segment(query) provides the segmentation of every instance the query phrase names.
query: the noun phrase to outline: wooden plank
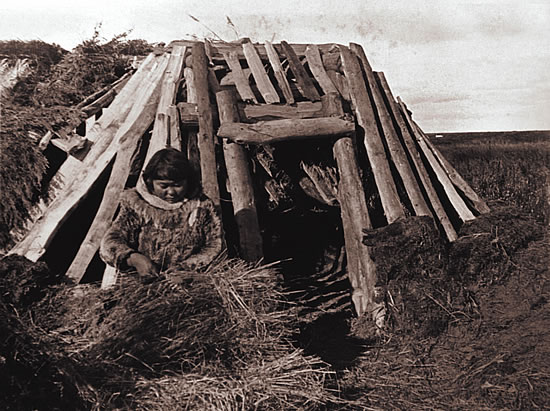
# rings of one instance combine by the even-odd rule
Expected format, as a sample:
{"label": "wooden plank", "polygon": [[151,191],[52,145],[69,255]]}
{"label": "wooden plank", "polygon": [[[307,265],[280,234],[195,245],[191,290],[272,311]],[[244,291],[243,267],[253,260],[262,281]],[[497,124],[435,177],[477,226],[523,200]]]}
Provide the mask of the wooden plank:
{"label": "wooden plank", "polygon": [[248,78],[244,73],[236,53],[235,51],[230,51],[232,52],[224,53],[224,57],[230,70],[232,74],[232,78],[235,85],[242,101],[252,101],[257,104],[258,102],[251,88],[249,83]]}
{"label": "wooden plank", "polygon": [[[263,242],[259,225],[254,194],[252,177],[249,168],[249,161],[245,149],[240,145],[224,140],[223,145],[223,150],[230,187],[232,205],[239,236],[239,249],[241,258],[247,261],[257,261],[263,258]],[[216,94],[220,120],[221,125],[233,122],[239,121],[236,92],[232,90],[223,90]]]}
{"label": "wooden plank", "polygon": [[108,289],[114,286],[116,283],[118,275],[118,272],[116,268],[108,265],[106,267],[102,278],[101,289]]}
{"label": "wooden plank", "polygon": [[214,137],[215,139],[212,111],[212,107],[210,103],[207,73],[207,60],[203,43],[197,43],[192,49],[193,63],[194,83],[197,95],[197,105],[199,113],[199,132],[197,136],[198,147],[200,154],[200,163],[203,192],[213,201],[216,206],[220,207],[220,193],[217,178],[217,167]]}
{"label": "wooden plank", "polygon": [[319,101],[320,97],[318,92],[308,74],[302,65],[298,57],[291,46],[286,42],[282,40],[281,45],[283,49],[291,70],[295,76],[297,84],[303,96],[312,101]]}
{"label": "wooden plank", "polygon": [[278,142],[324,137],[335,137],[350,134],[355,130],[355,125],[353,121],[345,118],[325,117],[326,118],[304,119],[291,119],[267,121],[262,121],[254,124],[242,123],[230,123],[222,124],[218,131],[218,136],[229,139],[235,142],[243,144],[270,144]]}
{"label": "wooden plank", "polygon": [[337,89],[328,75],[323,64],[319,50],[319,48],[315,45],[309,45],[306,49],[305,53],[309,67],[313,75],[319,84],[325,94],[332,93],[339,93],[338,89]]}
{"label": "wooden plank", "polygon": [[401,112],[408,123],[410,129],[415,138],[420,149],[426,158],[438,180],[443,188],[447,196],[457,213],[460,219],[464,222],[475,219],[475,217],[471,210],[469,209],[455,188],[446,172],[439,163],[432,152],[427,145],[422,135],[418,133],[414,126],[411,118],[403,102],[402,102],[398,96],[398,101],[401,108]]}
{"label": "wooden plank", "polygon": [[294,104],[295,100],[289,83],[284,70],[281,63],[279,56],[272,43],[266,41],[265,46],[266,52],[271,65],[274,71],[274,74],[285,99],[287,104]]}
{"label": "wooden plank", "polygon": [[396,169],[400,176],[416,216],[433,216],[420,189],[406,154],[400,141],[394,126],[393,122],[374,74],[362,47],[351,42],[350,48],[359,58],[363,65],[363,70],[366,75],[367,83],[372,95],[378,116],[383,132],[390,156]]}
{"label": "wooden plank", "polygon": [[458,236],[439,198],[419,153],[413,138],[405,121],[401,114],[400,109],[382,72],[379,76],[382,87],[385,92],[389,103],[390,113],[398,125],[403,141],[419,177],[420,183],[423,187],[425,191],[436,218],[439,222],[448,240],[451,242],[456,240]]}
{"label": "wooden plank", "polygon": [[263,64],[254,46],[251,42],[247,42],[242,45],[243,51],[257,86],[266,103],[270,104],[275,103],[279,103],[280,99],[264,68]]}
{"label": "wooden plank", "polygon": [[[373,303],[376,283],[376,268],[370,256],[368,247],[362,245],[363,230],[372,228],[356,154],[354,134],[339,138],[334,144],[333,153],[337,164],[339,176],[338,191],[337,195],[340,205],[346,253],[348,277],[352,286],[352,299],[356,312],[360,316],[373,311],[375,307]],[[339,93],[329,93],[321,98],[327,115],[337,116],[343,114],[343,109]]]}
{"label": "wooden plank", "polygon": [[160,99],[157,110],[156,119],[153,129],[147,152],[145,157],[144,164],[148,164],[151,157],[158,151],[169,146],[169,138],[168,133],[170,129],[168,122],[169,120],[167,116],[169,107],[175,103],[175,96],[182,72],[186,48],[181,46],[176,46],[172,49],[162,82]]}
{"label": "wooden plank", "polygon": [[179,111],[175,105],[172,105],[168,107],[167,111],[169,127],[169,146],[178,150],[178,151],[182,151],[182,139],[180,126],[180,122]]}
{"label": "wooden plank", "polygon": [[293,106],[288,105],[262,104],[259,105],[239,104],[247,119],[261,120],[276,119],[294,119],[313,118],[324,117],[321,102],[316,102],[304,101],[295,103]]}
{"label": "wooden plank", "polygon": [[470,186],[449,162],[414,121],[413,119],[415,128],[424,138],[424,140],[435,156],[439,161],[441,165],[446,172],[452,182],[466,197],[471,203],[473,208],[479,213],[482,214],[489,212],[490,210],[486,203]]}
{"label": "wooden plank", "polygon": [[345,75],[348,81],[351,98],[359,126],[364,130],[364,142],[376,185],[379,193],[383,209],[388,223],[391,223],[405,214],[399,198],[395,184],[382,140],[382,136],[379,133],[377,122],[357,56],[353,54],[347,47],[342,46],[340,49]]}
{"label": "wooden plank", "polygon": [[[102,239],[112,223],[119,202],[120,196],[125,186],[132,164],[132,159],[137,149],[138,142],[154,120],[162,90],[160,83],[161,76],[157,76],[159,80],[157,84],[153,83],[138,101],[128,116],[126,123],[123,127],[124,133],[117,136],[118,144],[117,144],[115,161],[103,195],[103,198],[95,217],[75,257],[66,273],[67,276],[77,283],[82,279],[89,264],[99,248]],[[162,113],[158,113],[157,116],[167,116]]]}
{"label": "wooden plank", "polygon": [[[63,193],[52,202],[42,217],[37,221],[24,239],[11,250],[9,254],[20,254],[35,262],[40,258],[63,223],[83,200],[87,195],[96,181],[116,155],[119,146],[135,132],[134,124],[145,109],[149,110],[150,101],[157,91],[168,60],[165,55],[155,58],[156,64],[152,67],[153,71],[146,77],[142,78],[139,85],[139,91],[132,100],[131,111],[120,126],[116,126],[116,132],[109,145],[100,152],[90,152],[80,170],[75,170],[76,175],[69,185],[64,188]],[[152,110],[156,109],[157,99]],[[93,149],[99,146],[95,144]]]}

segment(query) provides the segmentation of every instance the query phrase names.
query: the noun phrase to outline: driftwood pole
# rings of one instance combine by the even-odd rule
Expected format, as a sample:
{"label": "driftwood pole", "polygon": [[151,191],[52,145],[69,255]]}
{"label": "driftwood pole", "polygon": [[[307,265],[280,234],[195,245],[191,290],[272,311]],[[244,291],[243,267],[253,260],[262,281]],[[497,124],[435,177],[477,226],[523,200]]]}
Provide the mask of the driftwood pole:
{"label": "driftwood pole", "polygon": [[230,68],[231,72],[232,79],[242,100],[245,101],[252,101],[257,104],[258,102],[251,88],[249,83],[248,78],[245,74],[240,64],[237,52],[235,51],[228,51],[230,52],[224,53],[224,57],[229,68]]}
{"label": "driftwood pole", "polygon": [[471,204],[474,209],[481,214],[489,212],[490,210],[486,203],[470,186],[449,162],[413,120],[414,125],[417,130],[424,138],[424,140],[435,156],[439,161],[441,165],[448,175],[453,184],[461,191],[462,191]]}
{"label": "driftwood pole", "polygon": [[407,149],[413,164],[418,174],[421,185],[422,184],[435,215],[444,231],[449,241],[455,241],[458,236],[439,198],[424,164],[415,144],[414,139],[409,130],[402,115],[401,117],[400,109],[395,100],[383,73],[379,73],[378,76],[390,107],[390,111],[400,130],[403,141]]}
{"label": "driftwood pole", "polygon": [[319,101],[320,97],[318,92],[309,76],[300,61],[293,48],[286,42],[282,40],[281,46],[287,58],[290,68],[296,79],[298,87],[304,96],[311,101]]}
{"label": "driftwood pole", "polygon": [[[380,327],[384,323],[384,307],[376,302],[376,268],[369,254],[368,248],[362,244],[363,230],[372,228],[369,216],[358,164],[357,160],[353,134],[348,135],[340,138],[334,143],[333,153],[337,163],[339,175],[338,192],[338,200],[340,204],[343,227],[349,278],[353,289],[352,298],[356,311],[359,316],[369,312]],[[339,116],[343,114],[343,109],[339,94],[331,93],[321,97],[326,115]]]}
{"label": "driftwood pole", "polygon": [[[225,162],[230,185],[231,199],[239,236],[239,247],[241,257],[248,261],[259,261],[263,256],[262,241],[256,208],[256,203],[253,191],[253,183],[249,168],[249,164],[246,151],[241,145],[224,140],[223,147]],[[237,105],[237,98],[234,90],[221,90],[216,95],[221,125],[239,120]]]}
{"label": "driftwood pole", "polygon": [[266,103],[270,104],[275,103],[279,103],[280,99],[265,70],[262,62],[254,46],[251,42],[247,42],[242,45],[243,51],[256,83],[256,84]]}
{"label": "driftwood pole", "polygon": [[200,165],[203,191],[214,203],[218,208],[220,205],[220,193],[217,178],[217,167],[215,151],[213,118],[212,115],[212,108],[209,96],[207,60],[204,43],[198,41],[193,47],[192,53],[194,81],[195,88],[197,96],[197,103],[199,118],[199,132],[197,138],[198,146],[200,154]]}
{"label": "driftwood pole", "polygon": [[271,43],[266,41],[265,46],[268,58],[273,69],[275,77],[284,96],[287,104],[292,104],[295,102],[290,85],[287,79],[278,54],[277,52]]}
{"label": "driftwood pole", "polygon": [[406,107],[398,96],[398,101],[401,107],[401,113],[408,124],[411,132],[416,138],[417,144],[421,151],[425,156],[435,174],[450,202],[455,209],[460,219],[464,222],[475,219],[475,217],[455,188],[447,174],[425,142],[423,137],[414,126],[413,121]]}
{"label": "driftwood pole", "polygon": [[357,56],[350,51],[347,47],[341,45],[340,50],[345,74],[349,84],[350,95],[357,118],[359,126],[363,128],[365,134],[364,141],[368,157],[370,163],[385,215],[388,223],[391,223],[397,219],[405,215],[402,205],[400,201],[382,140],[382,136],[379,133],[374,110],[370,99]]}
{"label": "driftwood pole", "polygon": [[368,86],[371,92],[382,128],[388,149],[394,164],[401,178],[404,187],[413,208],[415,214],[419,216],[432,216],[431,212],[420,189],[411,167],[408,159],[395,129],[391,118],[377,83],[374,74],[362,47],[356,44],[352,43],[350,45],[351,51],[356,53],[363,65],[363,69],[366,75]]}

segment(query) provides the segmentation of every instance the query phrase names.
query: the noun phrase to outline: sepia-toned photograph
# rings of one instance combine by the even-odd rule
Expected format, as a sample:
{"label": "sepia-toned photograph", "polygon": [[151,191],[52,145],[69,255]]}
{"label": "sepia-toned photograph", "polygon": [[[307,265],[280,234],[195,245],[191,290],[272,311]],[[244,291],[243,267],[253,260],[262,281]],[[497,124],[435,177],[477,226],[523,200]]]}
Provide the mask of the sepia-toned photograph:
{"label": "sepia-toned photograph", "polygon": [[383,0],[299,1],[96,0],[92,2],[19,0],[0,4],[0,409],[17,411],[82,410],[342,411],[363,410],[550,410],[550,3],[543,0]]}

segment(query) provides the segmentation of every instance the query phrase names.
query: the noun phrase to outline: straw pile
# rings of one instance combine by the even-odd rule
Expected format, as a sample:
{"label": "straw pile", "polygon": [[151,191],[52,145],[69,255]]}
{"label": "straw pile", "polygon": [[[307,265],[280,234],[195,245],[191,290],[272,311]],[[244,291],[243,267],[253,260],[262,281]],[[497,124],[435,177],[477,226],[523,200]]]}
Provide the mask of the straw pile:
{"label": "straw pile", "polygon": [[253,267],[241,261],[222,260],[201,274],[184,272],[168,274],[149,284],[142,284],[130,275],[124,277],[114,289],[100,290],[90,285],[53,287],[51,295],[43,299],[32,308],[32,321],[56,339],[68,357],[76,362],[76,368],[96,394],[95,403],[98,408],[153,409],[316,409],[324,404],[340,402],[329,386],[334,384],[334,374],[318,357],[306,355],[290,343],[298,325],[297,309],[288,303],[280,289],[276,271],[271,267]]}

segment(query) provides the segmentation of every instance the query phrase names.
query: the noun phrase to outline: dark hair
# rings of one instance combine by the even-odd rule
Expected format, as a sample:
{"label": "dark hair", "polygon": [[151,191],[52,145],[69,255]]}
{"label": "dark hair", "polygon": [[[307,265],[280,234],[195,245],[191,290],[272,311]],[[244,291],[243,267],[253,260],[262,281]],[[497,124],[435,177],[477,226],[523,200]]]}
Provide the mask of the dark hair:
{"label": "dark hair", "polygon": [[143,176],[147,189],[152,193],[152,180],[168,180],[177,181],[186,180],[188,184],[186,196],[188,198],[196,196],[201,188],[195,171],[183,153],[173,148],[166,148],[158,151],[151,157],[143,172]]}

